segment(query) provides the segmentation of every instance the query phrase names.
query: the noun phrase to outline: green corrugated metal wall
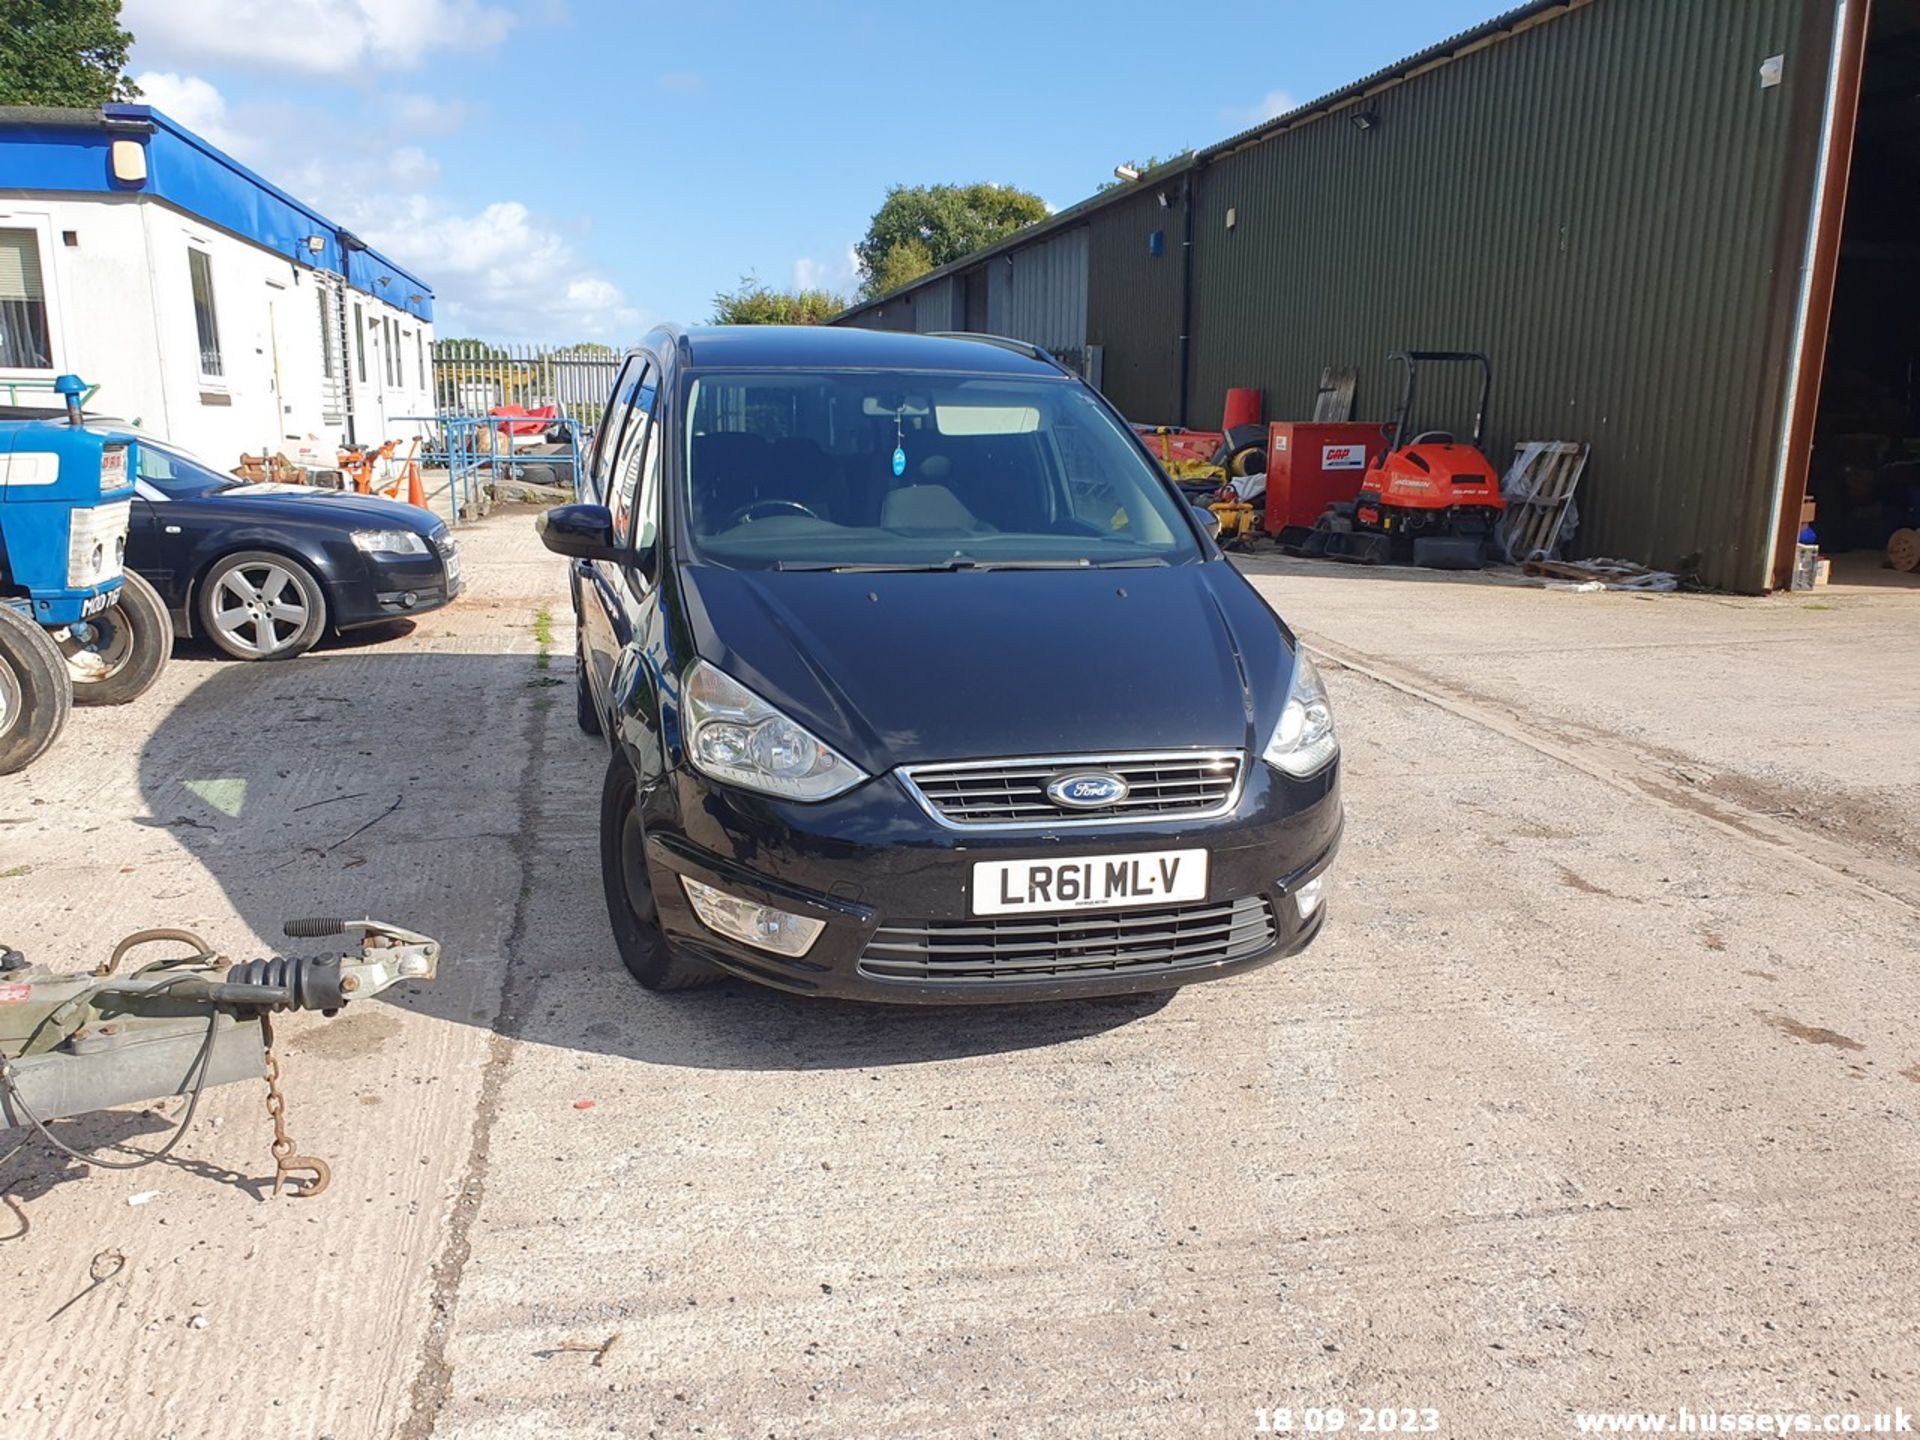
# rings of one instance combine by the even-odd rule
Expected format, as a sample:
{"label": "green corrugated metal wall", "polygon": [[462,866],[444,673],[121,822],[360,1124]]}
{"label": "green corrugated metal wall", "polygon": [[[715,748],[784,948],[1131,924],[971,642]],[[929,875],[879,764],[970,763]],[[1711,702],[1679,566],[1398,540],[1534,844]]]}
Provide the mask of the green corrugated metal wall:
{"label": "green corrugated metal wall", "polygon": [[[1335,110],[1239,147],[1204,150],[1191,173],[1195,211],[1188,424],[1215,426],[1228,386],[1262,387],[1272,418],[1307,416],[1323,366],[1357,366],[1356,419],[1386,418],[1398,400],[1401,375],[1384,357],[1403,348],[1486,350],[1496,370],[1486,449],[1502,470],[1520,439],[1590,441],[1575,551],[1694,571],[1710,585],[1755,592],[1767,587],[1779,436],[1838,0],[1576,0]],[[1172,173],[1061,221],[1088,225],[1087,343],[1104,347],[1103,390],[1131,420],[1175,421],[1180,391],[1183,175]],[[1471,410],[1458,388],[1426,392],[1455,408],[1417,407],[1429,425],[1463,428]],[[899,295],[844,317],[843,323],[912,328]],[[1771,55],[1785,56],[1784,83],[1763,89],[1759,67]],[[1372,129],[1349,124],[1354,109],[1374,112]]]}
{"label": "green corrugated metal wall", "polygon": [[[1579,553],[1629,556],[1664,567],[1694,566],[1711,585],[1764,589],[1785,341],[1792,321],[1790,273],[1799,265],[1811,190],[1806,182],[1826,67],[1830,4],[1799,0],[1596,0],[1368,99],[1378,124],[1363,132],[1340,113],[1215,160],[1199,176],[1191,375],[1193,424],[1214,425],[1228,385],[1262,385],[1275,418],[1307,413],[1323,365],[1353,364],[1361,371],[1355,418],[1385,417],[1398,399],[1399,374],[1383,358],[1397,347],[1482,349],[1496,368],[1487,450],[1502,469],[1517,439],[1584,439],[1595,447],[1583,483]],[[1787,82],[1763,90],[1757,74],[1764,58],[1787,54]]]}
{"label": "green corrugated metal wall", "polygon": [[[1097,211],[1090,228],[1088,249],[1087,344],[1104,346],[1102,390],[1129,419],[1172,422],[1178,383],[1178,337],[1180,312],[1182,211],[1180,181],[1176,178],[1165,187],[1169,205],[1161,207],[1156,190]],[[1151,254],[1150,237],[1157,231],[1162,235],[1160,255]]]}

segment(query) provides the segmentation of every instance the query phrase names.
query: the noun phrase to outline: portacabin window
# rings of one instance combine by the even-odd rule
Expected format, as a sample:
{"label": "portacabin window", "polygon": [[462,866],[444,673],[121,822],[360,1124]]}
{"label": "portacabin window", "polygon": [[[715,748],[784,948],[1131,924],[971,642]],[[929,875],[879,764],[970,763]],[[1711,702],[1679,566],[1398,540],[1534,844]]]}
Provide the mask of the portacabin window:
{"label": "portacabin window", "polygon": [[417,380],[417,388],[424,393],[427,389],[427,376],[424,349],[423,331],[416,331],[414,336],[415,340]]}
{"label": "portacabin window", "polygon": [[325,286],[315,286],[315,292],[317,301],[323,378],[329,382],[338,378],[338,368],[334,342],[334,328],[330,311],[332,298]]}
{"label": "portacabin window", "polygon": [[49,369],[53,367],[45,293],[36,232],[30,229],[0,229],[0,369]]}
{"label": "portacabin window", "polygon": [[352,308],[356,355],[356,369],[358,381],[363,384],[367,382],[368,376],[366,353],[366,325],[362,305],[356,301]]}
{"label": "portacabin window", "polygon": [[202,377],[217,378],[225,375],[220,345],[210,257],[206,251],[190,247],[188,253],[191,289],[199,351],[199,366]]}

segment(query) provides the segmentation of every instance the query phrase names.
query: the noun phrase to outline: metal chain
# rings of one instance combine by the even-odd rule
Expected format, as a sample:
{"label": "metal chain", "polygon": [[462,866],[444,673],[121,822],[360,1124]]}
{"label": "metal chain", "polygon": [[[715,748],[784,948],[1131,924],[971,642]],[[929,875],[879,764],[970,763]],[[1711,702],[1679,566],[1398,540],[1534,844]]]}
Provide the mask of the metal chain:
{"label": "metal chain", "polygon": [[270,1015],[263,1013],[260,1018],[266,1067],[267,1111],[273,1122],[275,1137],[270,1147],[276,1166],[274,1193],[280,1196],[290,1173],[297,1171],[309,1172],[312,1178],[297,1186],[293,1192],[297,1197],[308,1198],[319,1195],[329,1186],[331,1177],[330,1166],[321,1158],[296,1154],[284,1122],[285,1100],[279,1085],[280,1067],[273,1048],[273,1029]]}

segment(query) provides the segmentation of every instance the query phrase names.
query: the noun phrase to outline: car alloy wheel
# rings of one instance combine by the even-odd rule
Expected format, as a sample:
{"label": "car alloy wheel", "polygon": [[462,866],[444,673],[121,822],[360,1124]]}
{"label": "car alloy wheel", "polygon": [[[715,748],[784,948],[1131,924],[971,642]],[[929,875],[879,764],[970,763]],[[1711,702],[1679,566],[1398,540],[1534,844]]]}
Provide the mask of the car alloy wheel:
{"label": "car alloy wheel", "polygon": [[286,647],[310,620],[309,611],[290,571],[278,564],[262,563],[237,567],[224,575],[215,587],[212,608],[216,630],[233,646],[265,656]]}
{"label": "car alloy wheel", "polygon": [[318,640],[326,625],[325,597],[312,573],[297,561],[273,552],[245,551],[226,557],[213,567],[202,587],[197,606],[202,629],[218,648],[233,658],[248,660],[283,659],[302,654]]}

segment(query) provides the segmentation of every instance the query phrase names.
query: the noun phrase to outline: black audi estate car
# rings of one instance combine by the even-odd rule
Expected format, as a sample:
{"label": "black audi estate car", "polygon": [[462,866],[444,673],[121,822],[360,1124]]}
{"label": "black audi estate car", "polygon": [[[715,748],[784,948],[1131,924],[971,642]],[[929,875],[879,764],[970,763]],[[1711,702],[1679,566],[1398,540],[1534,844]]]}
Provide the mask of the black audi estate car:
{"label": "black audi estate car", "polygon": [[625,357],[573,503],[539,517],[544,544],[573,562],[581,728],[609,742],[599,838],[611,926],[624,961],[644,987],[669,991],[728,973],[794,992],[904,1002],[1009,1001],[1141,992],[1236,973],[1302,949],[1325,923],[1324,883],[1342,831],[1337,739],[1325,689],[1293,635],[1215,547],[1208,514],[1191,509],[1103,397],[1038,348],[992,337],[907,335],[834,328],[667,328]]}

